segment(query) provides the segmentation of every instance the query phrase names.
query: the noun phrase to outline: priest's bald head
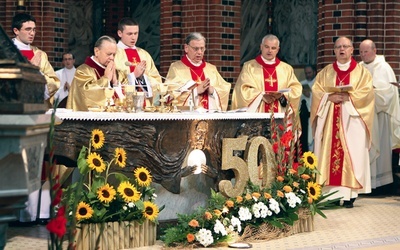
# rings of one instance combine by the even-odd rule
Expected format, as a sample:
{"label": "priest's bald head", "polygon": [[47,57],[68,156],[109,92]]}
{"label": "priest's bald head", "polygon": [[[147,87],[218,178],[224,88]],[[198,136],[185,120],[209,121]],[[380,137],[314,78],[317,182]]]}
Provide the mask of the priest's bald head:
{"label": "priest's bald head", "polygon": [[365,39],[360,45],[359,50],[360,56],[362,61],[367,64],[373,62],[376,56],[376,48],[375,44],[372,40],[368,39]]}

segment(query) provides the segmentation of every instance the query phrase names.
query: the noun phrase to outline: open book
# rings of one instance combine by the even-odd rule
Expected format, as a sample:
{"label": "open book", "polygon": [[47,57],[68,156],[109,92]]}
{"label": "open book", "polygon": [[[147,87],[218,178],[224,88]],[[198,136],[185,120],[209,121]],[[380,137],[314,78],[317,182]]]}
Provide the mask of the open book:
{"label": "open book", "polygon": [[353,89],[352,85],[344,85],[342,86],[334,86],[336,87],[330,86],[325,86],[324,89],[326,92],[346,92],[353,91]]}
{"label": "open book", "polygon": [[265,91],[265,93],[285,93],[290,92],[290,88],[284,88],[286,89],[282,89],[275,91]]}
{"label": "open book", "polygon": [[195,85],[196,87],[196,82],[192,80],[188,80],[190,81],[187,81],[184,85],[179,88],[180,91],[183,92],[191,91],[192,90]]}

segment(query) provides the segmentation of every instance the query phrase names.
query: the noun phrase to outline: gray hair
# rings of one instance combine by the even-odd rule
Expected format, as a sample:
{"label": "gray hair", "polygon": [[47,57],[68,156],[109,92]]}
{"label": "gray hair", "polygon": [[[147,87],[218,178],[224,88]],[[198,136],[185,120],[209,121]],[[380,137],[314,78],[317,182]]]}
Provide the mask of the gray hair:
{"label": "gray hair", "polygon": [[277,36],[276,36],[272,34],[267,34],[269,35],[264,36],[262,39],[261,45],[263,45],[266,39],[267,40],[271,41],[273,40],[277,40],[278,42],[278,47],[280,46],[280,42]]}
{"label": "gray hair", "polygon": [[185,44],[189,45],[189,43],[193,40],[204,40],[205,43],[206,41],[205,37],[200,33],[198,32],[193,32],[191,33],[187,36],[185,40]]}
{"label": "gray hair", "polygon": [[96,48],[100,48],[103,44],[105,41],[109,41],[108,42],[116,44],[116,40],[113,37],[105,35],[103,36],[102,36],[95,42],[94,47]]}

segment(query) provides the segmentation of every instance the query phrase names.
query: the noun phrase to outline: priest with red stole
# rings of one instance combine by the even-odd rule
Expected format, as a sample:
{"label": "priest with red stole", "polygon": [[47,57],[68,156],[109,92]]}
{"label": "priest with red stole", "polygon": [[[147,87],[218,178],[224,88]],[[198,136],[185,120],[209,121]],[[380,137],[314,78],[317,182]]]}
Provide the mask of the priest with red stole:
{"label": "priest with red stole", "polygon": [[114,58],[117,50],[117,45],[115,39],[109,36],[101,36],[96,42],[94,46],[94,55],[86,58],[85,63],[79,66],[76,71],[71,87],[67,102],[67,108],[76,111],[88,111],[88,107],[103,107],[106,105],[107,101],[104,89],[109,88],[120,89],[122,84],[127,84],[128,80],[126,74],[122,71],[117,70],[114,62]]}
{"label": "priest with red stole", "polygon": [[117,44],[118,50],[115,59],[116,68],[125,72],[129,80],[129,84],[136,85],[136,91],[143,92],[145,93],[146,99],[144,106],[151,106],[153,105],[152,101],[154,93],[158,88],[158,85],[162,82],[161,77],[150,54],[145,50],[136,46],[139,34],[139,24],[131,18],[125,17],[120,20],[118,24],[118,35],[120,39]]}
{"label": "priest with red stole", "polygon": [[178,106],[188,106],[191,101],[195,107],[213,111],[226,111],[228,105],[229,93],[231,88],[231,84],[225,81],[219,73],[216,67],[203,59],[206,48],[206,39],[199,33],[195,32],[189,34],[185,41],[184,47],[185,55],[183,55],[182,59],[171,64],[166,79],[167,77],[166,83],[170,84],[169,89],[172,90],[180,88],[187,90],[185,83],[192,82],[193,91],[184,91],[178,98]]}
{"label": "priest with red stole", "polygon": [[12,29],[15,36],[13,39],[15,46],[19,49],[23,56],[27,58],[29,62],[38,67],[40,71],[45,78],[46,82],[46,86],[44,88],[44,98],[45,102],[50,109],[53,104],[53,96],[57,91],[60,85],[60,82],[53,68],[48,60],[47,54],[43,51],[34,46],[31,45],[34,40],[36,32],[36,19],[32,16],[26,13],[18,13],[13,17],[12,24]]}
{"label": "priest with red stole", "polygon": [[[354,50],[352,41],[345,37],[339,37],[334,43],[335,62],[328,65],[317,74],[312,90],[312,102],[310,119],[314,137],[314,150],[318,160],[317,167],[320,173],[317,177],[318,184],[324,184],[323,192],[337,192],[328,198],[332,199],[340,197],[345,207],[352,208],[353,204],[359,193],[371,193],[371,187],[369,151],[371,144],[371,133],[373,125],[375,99],[371,75],[367,69],[356,62],[352,56]],[[344,86],[351,86],[347,92],[333,92],[331,87]]]}
{"label": "priest with red stole", "polygon": [[290,65],[279,60],[276,56],[279,51],[279,40],[275,35],[269,34],[263,38],[260,46],[261,54],[254,59],[249,61],[244,64],[235,86],[232,97],[232,109],[250,108],[256,112],[285,112],[287,108],[291,108],[292,114],[298,110],[300,98],[302,93],[302,86],[296,77],[293,69]]}

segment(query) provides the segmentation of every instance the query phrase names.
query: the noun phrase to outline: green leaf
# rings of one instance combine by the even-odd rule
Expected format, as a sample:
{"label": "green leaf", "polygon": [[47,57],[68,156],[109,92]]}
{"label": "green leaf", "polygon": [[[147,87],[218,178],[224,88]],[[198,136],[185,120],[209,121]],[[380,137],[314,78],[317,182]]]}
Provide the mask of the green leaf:
{"label": "green leaf", "polygon": [[87,174],[90,170],[86,160],[87,156],[88,147],[82,146],[82,148],[79,154],[77,161],[77,163],[80,173],[83,175]]}

